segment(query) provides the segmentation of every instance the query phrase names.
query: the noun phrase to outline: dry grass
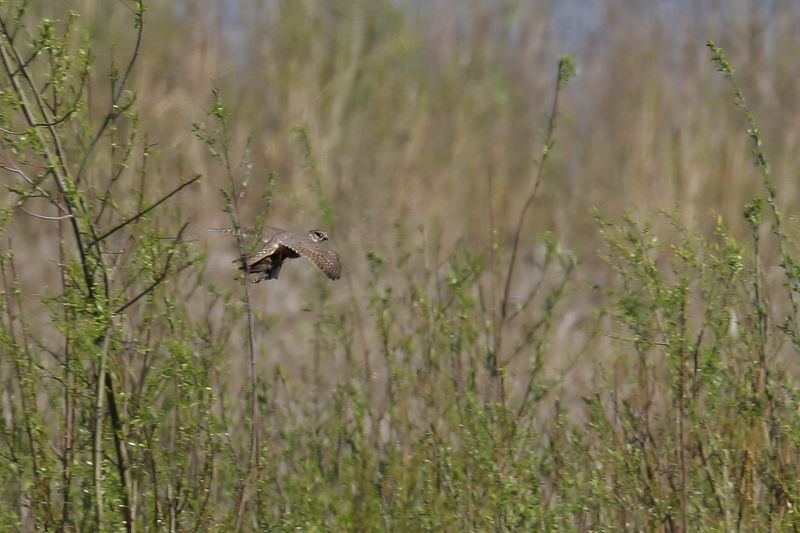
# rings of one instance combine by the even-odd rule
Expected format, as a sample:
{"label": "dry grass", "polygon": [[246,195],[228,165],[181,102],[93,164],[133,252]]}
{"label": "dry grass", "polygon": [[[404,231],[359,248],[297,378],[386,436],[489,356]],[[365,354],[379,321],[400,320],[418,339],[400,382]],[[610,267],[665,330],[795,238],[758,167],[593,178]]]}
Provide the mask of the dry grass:
{"label": "dry grass", "polygon": [[[172,272],[157,292],[107,323],[93,315],[92,327],[109,327],[111,372],[118,383],[125,435],[129,442],[135,487],[126,487],[144,529],[228,527],[377,530],[485,530],[611,527],[678,531],[686,527],[794,527],[795,479],[793,341],[782,317],[792,311],[771,233],[741,216],[746,204],[765,194],[740,109],[733,105],[730,87],[709,62],[704,43],[711,36],[732,56],[771,164],[788,243],[796,233],[792,207],[800,174],[799,7],[793,2],[720,2],[721,7],[607,0],[584,19],[571,3],[440,0],[436,2],[313,0],[213,2],[148,2],[141,50],[128,86],[136,96],[137,120],[119,120],[119,140],[136,127],[143,131],[112,193],[120,213],[136,213],[140,189],[151,203],[197,173],[203,177],[110,245],[140,250],[114,282],[137,284],[135,268],[148,273],[186,219],[186,270]],[[256,321],[262,446],[257,478],[242,482],[250,440],[246,308],[233,277],[236,243],[207,234],[206,228],[228,225],[223,194],[229,175],[193,131],[198,123],[213,132],[212,88],[221,90],[242,219],[253,221],[269,207],[269,223],[294,228],[325,227],[343,256],[345,279],[332,285],[306,264],[288,264],[279,281],[251,288],[251,310]],[[49,347],[80,340],[30,317],[52,312],[63,287],[58,224],[12,211],[5,230],[18,272],[4,259],[6,296],[18,281],[21,298],[6,300],[4,331],[30,334]],[[38,414],[19,414],[28,376],[58,372],[58,360],[7,338],[1,372],[11,392],[3,397],[5,456],[40,454],[57,467],[64,423],[59,384],[28,392]],[[80,128],[98,126],[109,106],[108,74],[131,54],[135,37],[128,3],[78,0],[68,3],[34,2],[26,24],[32,33],[40,16],[65,20],[67,8],[77,12],[95,56],[82,123],[69,124],[71,154],[86,148]],[[0,493],[0,500],[31,509],[2,515],[8,527],[113,527],[119,488],[108,481],[105,524],[93,518],[76,470],[73,519],[65,520],[55,502],[27,504],[48,491],[29,484]],[[532,210],[525,219],[510,297],[513,321],[497,336],[502,290],[516,223],[541,157],[559,57],[567,50],[577,59],[578,74],[561,94],[555,139]],[[84,191],[90,203],[121,156],[107,145],[95,155]],[[614,221],[631,210],[636,220],[679,206],[650,233],[643,223],[598,221],[595,209]],[[22,435],[21,418],[60,428],[34,437]],[[234,502],[250,487],[244,514],[237,517]],[[734,310],[741,343],[726,336]],[[94,355],[85,358],[86,380],[97,376]],[[0,159],[16,157],[5,140]],[[105,459],[108,480],[114,477],[113,459]],[[208,487],[208,498],[185,487]],[[768,334],[757,317],[769,314]],[[26,472],[25,460],[9,459]]]}

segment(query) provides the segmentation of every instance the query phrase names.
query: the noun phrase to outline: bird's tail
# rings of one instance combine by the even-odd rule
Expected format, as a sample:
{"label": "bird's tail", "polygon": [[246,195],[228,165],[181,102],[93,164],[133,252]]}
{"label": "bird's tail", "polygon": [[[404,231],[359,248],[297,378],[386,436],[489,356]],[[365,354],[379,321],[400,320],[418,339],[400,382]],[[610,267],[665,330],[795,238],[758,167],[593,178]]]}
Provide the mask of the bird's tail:
{"label": "bird's tail", "polygon": [[238,230],[233,228],[208,228],[208,231],[221,234],[230,235],[236,237],[245,237],[249,234],[247,230],[243,229]]}

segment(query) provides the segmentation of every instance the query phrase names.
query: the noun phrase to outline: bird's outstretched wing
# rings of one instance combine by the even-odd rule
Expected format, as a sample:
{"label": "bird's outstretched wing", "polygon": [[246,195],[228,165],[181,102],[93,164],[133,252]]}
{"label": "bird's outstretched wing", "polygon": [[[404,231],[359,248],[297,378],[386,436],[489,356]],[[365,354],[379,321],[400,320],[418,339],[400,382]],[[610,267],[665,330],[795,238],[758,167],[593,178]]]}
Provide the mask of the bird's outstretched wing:
{"label": "bird's outstretched wing", "polygon": [[[253,247],[255,253],[246,253],[243,257],[248,273],[256,272],[267,269],[266,261],[260,270],[256,265],[275,254],[281,257],[303,256],[311,260],[331,279],[340,279],[342,272],[342,266],[338,253],[325,242],[316,242],[305,236],[276,227],[266,227],[257,234],[249,228],[242,228],[238,230],[226,228],[218,229],[212,227],[209,231],[253,240],[261,248]],[[286,247],[285,253],[281,252],[280,247]],[[289,249],[294,254],[288,253]]]}
{"label": "bird's outstretched wing", "polygon": [[273,239],[296,253],[311,260],[332,280],[339,279],[342,273],[342,267],[340,259],[336,251],[325,243],[321,242],[315,242],[307,237],[291,232],[286,231],[279,234],[274,235]]}
{"label": "bird's outstretched wing", "polygon": [[277,251],[280,246],[280,243],[274,240],[266,242],[265,246],[253,253],[245,253],[243,256],[244,262],[248,269],[249,269],[258,263],[271,256]]}

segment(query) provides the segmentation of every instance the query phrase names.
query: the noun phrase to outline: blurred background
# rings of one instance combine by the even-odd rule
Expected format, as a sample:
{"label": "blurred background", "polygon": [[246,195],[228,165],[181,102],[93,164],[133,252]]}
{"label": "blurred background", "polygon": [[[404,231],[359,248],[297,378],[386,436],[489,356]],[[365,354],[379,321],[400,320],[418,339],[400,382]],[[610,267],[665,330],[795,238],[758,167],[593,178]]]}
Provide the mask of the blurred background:
{"label": "blurred background", "polygon": [[[432,530],[478,530],[536,523],[521,515],[541,512],[544,530],[596,506],[596,516],[586,520],[636,529],[683,531],[691,518],[708,512],[710,526],[733,530],[735,502],[739,529],[757,500],[766,521],[774,515],[793,521],[800,503],[795,360],[785,357],[773,389],[767,378],[773,362],[799,346],[798,275],[792,262],[784,276],[774,250],[785,245],[780,235],[763,249],[763,262],[751,261],[754,235],[743,216],[745,204],[766,193],[730,82],[719,74],[705,45],[709,38],[725,48],[757,123],[773,173],[786,234],[797,234],[794,205],[800,192],[800,3],[795,0],[154,0],[146,2],[143,41],[128,84],[139,112],[117,117],[94,153],[80,193],[96,208],[112,190],[107,217],[93,221],[104,229],[200,174],[202,179],[103,244],[96,253],[113,265],[112,298],[124,302],[161,269],[166,242],[186,220],[189,246],[179,245],[187,268],[164,267],[169,274],[152,294],[114,314],[114,333],[78,334],[101,321],[68,297],[84,283],[62,279],[61,235],[53,221],[7,212],[6,236],[19,266],[17,308],[5,307],[10,333],[6,349],[21,353],[13,337],[16,327],[33,340],[26,354],[32,379],[3,362],[3,380],[28,388],[43,421],[41,434],[21,432],[15,397],[2,396],[5,423],[24,454],[35,448],[65,471],[63,524],[71,524],[66,502],[83,503],[83,516],[91,517],[90,486],[110,514],[120,512],[113,498],[102,499],[101,470],[91,471],[90,449],[101,450],[88,432],[75,431],[71,398],[82,404],[80,426],[102,415],[96,340],[112,338],[110,372],[121,392],[117,453],[129,449],[132,481],[126,481],[122,460],[102,463],[120,480],[134,513],[155,529],[170,514],[174,526],[241,527],[246,506],[254,517],[252,529],[282,519],[286,529],[314,530],[301,521],[315,509],[327,529],[407,531],[428,511]],[[259,385],[250,391],[247,308],[236,278],[236,241],[206,231],[231,225],[222,191],[230,184],[226,169],[195,133],[213,130],[212,91],[216,89],[227,112],[237,200],[245,226],[266,215],[268,224],[303,232],[311,228],[326,229],[345,266],[341,281],[330,282],[308,262],[291,261],[278,280],[251,286]],[[124,1],[32,1],[17,46],[33,46],[40,18],[65,20],[78,13],[77,35],[65,40],[73,51],[89,43],[95,60],[85,89],[87,107],[58,126],[74,167],[110,106],[109,82],[129,59],[136,37],[132,4]],[[575,57],[576,75],[560,92],[553,142],[542,181],[521,228],[513,278],[505,288],[516,224],[541,161],[561,56]],[[664,209],[691,231],[651,234],[632,225],[618,231],[597,222],[596,212],[618,222],[626,211],[643,220]],[[724,235],[669,250],[688,235],[708,236],[727,223],[734,240]],[[26,521],[26,480],[6,498]],[[137,126],[130,159],[122,158],[117,142]],[[27,165],[5,130],[3,156]],[[13,98],[3,102],[10,117],[27,128]],[[77,352],[79,372],[62,363],[61,352]],[[78,437],[73,461],[64,434]],[[604,495],[605,505],[583,500],[588,493]],[[250,479],[240,473],[258,463],[260,470]],[[43,517],[56,506],[42,496]],[[760,292],[762,281],[776,300],[769,302]],[[681,505],[682,530],[671,514]],[[17,479],[15,463],[3,475]]]}
{"label": "blurred background", "polygon": [[[525,226],[532,235],[552,230],[574,250],[592,252],[591,207],[610,213],[682,206],[686,220],[702,224],[713,210],[734,221],[758,182],[749,160],[740,117],[732,106],[729,87],[715,74],[704,45],[708,38],[725,47],[741,74],[739,81],[760,123],[770,159],[787,199],[796,195],[798,138],[796,118],[800,5],[790,0],[679,1],[608,0],[588,3],[577,1],[294,1],[202,0],[149,2],[141,61],[132,74],[150,141],[156,144],[162,175],[204,174],[202,197],[184,206],[200,224],[214,225],[220,175],[190,131],[193,122],[202,121],[208,110],[212,86],[218,86],[232,115],[239,154],[249,138],[252,173],[245,208],[255,215],[269,173],[276,173],[273,220],[302,227],[319,221],[315,179],[330,204],[338,242],[382,242],[398,225],[412,233],[423,227],[448,240],[485,240],[489,206],[499,215],[516,213],[531,181],[531,169],[541,150],[545,113],[549,110],[557,58],[567,51],[576,57],[579,73],[563,96],[555,154],[535,210]],[[112,50],[127,51],[133,38],[128,11],[121,2],[74,2],[41,6],[44,15],[59,16],[68,8],[77,12],[90,27],[99,64],[108,63]],[[310,172],[303,138],[307,138],[315,169]]]}
{"label": "blurred background", "polygon": [[[613,275],[597,256],[601,245],[592,209],[617,219],[625,210],[644,215],[679,207],[678,218],[691,229],[711,230],[719,213],[740,237],[744,228],[743,205],[763,187],[752,160],[745,124],[728,85],[715,70],[704,43],[710,38],[725,47],[739,71],[738,82],[757,118],[784,205],[790,207],[800,184],[800,95],[796,82],[800,73],[800,4],[791,0],[665,1],[337,0],[326,1],[172,0],[147,3],[143,48],[131,77],[150,154],[152,195],[170,190],[179,179],[202,173],[201,184],[170,201],[170,209],[191,221],[189,232],[209,255],[204,278],[233,289],[235,242],[206,232],[206,228],[230,225],[220,190],[228,183],[224,170],[192,132],[193,124],[206,122],[214,86],[231,114],[232,154],[243,192],[240,204],[245,225],[266,211],[268,190],[272,192],[268,223],[299,231],[322,226],[344,258],[345,280],[327,288],[337,310],[366,312],[371,250],[387,261],[381,277],[388,285],[437,273],[457,248],[484,258],[509,253],[515,220],[532,186],[553,96],[558,58],[568,52],[577,60],[577,75],[560,96],[555,141],[536,200],[524,221],[519,260],[509,300],[513,305],[542,274],[541,261],[545,236],[581,262],[554,341],[554,351],[578,349],[593,333],[597,294],[588,287],[612,283]],[[270,326],[297,328],[294,336],[265,334],[267,364],[308,364],[315,293],[306,288],[321,275],[311,267],[292,264],[281,273],[281,282],[254,287],[255,304]],[[129,9],[124,2],[41,3],[34,11],[58,19],[75,10],[91,35],[96,62],[90,104],[102,110],[108,104],[104,76],[127,57],[134,40]],[[55,263],[41,263],[24,274],[31,280],[58,279]],[[370,344],[364,334],[355,343]]]}
{"label": "blurred background", "polygon": [[[219,192],[223,176],[191,133],[192,122],[202,121],[209,108],[211,88],[217,85],[233,116],[235,156],[246,150],[252,169],[243,206],[250,219],[263,210],[261,203],[269,174],[275,174],[273,222],[298,228],[327,224],[337,243],[350,255],[347,268],[355,280],[364,272],[364,244],[391,250],[398,229],[415,243],[424,237],[447,250],[462,238],[479,247],[488,243],[487,219],[493,211],[503,241],[530,187],[552,97],[557,58],[566,51],[575,55],[579,73],[562,96],[555,150],[535,207],[524,225],[530,242],[548,230],[565,246],[589,262],[597,245],[591,208],[613,215],[625,210],[649,212],[678,205],[689,225],[707,226],[716,212],[738,225],[743,205],[761,185],[751,161],[741,116],[731,104],[731,92],[710,63],[704,44],[708,38],[725,47],[740,72],[739,81],[759,122],[782,194],[787,200],[796,196],[798,179],[798,65],[800,6],[794,1],[566,1],[293,1],[202,0],[149,3],[141,62],[132,73],[150,143],[157,143],[159,173],[165,177],[203,173],[202,189],[182,206],[199,228],[226,223]],[[126,8],[119,2],[73,2],[72,6],[92,28],[99,63],[107,62],[112,50],[127,50],[133,37]],[[320,194],[330,209],[320,211]],[[42,11],[66,9],[52,4]]]}

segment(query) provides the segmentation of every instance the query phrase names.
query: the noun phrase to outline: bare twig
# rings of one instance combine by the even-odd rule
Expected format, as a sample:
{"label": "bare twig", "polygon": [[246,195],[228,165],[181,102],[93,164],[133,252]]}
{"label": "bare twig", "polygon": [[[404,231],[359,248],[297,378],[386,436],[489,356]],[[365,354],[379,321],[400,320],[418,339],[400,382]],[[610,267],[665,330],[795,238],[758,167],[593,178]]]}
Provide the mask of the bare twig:
{"label": "bare twig", "polygon": [[501,315],[498,333],[497,346],[502,338],[502,331],[507,319],[511,285],[522,232],[522,227],[527,213],[532,205],[542,181],[546,162],[554,144],[554,134],[560,93],[564,83],[563,79],[564,58],[559,63],[552,103],[548,119],[544,142],[541,156],[538,162],[532,188],[519,214],[513,237],[513,242],[505,282],[500,308]]}
{"label": "bare twig", "polygon": [[95,526],[98,531],[103,531],[103,492],[102,483],[103,479],[102,466],[103,461],[102,442],[104,410],[104,400],[103,387],[105,380],[106,367],[108,347],[110,339],[107,330],[100,355],[100,365],[96,382],[95,407],[95,425],[93,454],[94,468],[95,500]]}
{"label": "bare twig", "polygon": [[[119,314],[125,311],[143,297],[147,295],[166,279],[170,272],[170,266],[177,249],[177,245],[169,251],[165,265],[160,274],[154,280],[151,284],[135,296],[131,298],[124,304],[115,311],[115,314]],[[176,238],[179,243],[181,238],[189,223],[185,223],[180,229]]]}
{"label": "bare twig", "polygon": [[499,323],[495,325],[495,336],[491,359],[492,373],[497,380],[499,401],[505,406],[505,392],[503,372],[499,361],[503,339],[503,334],[509,319],[508,308],[511,286],[518,253],[524,220],[532,204],[541,185],[546,162],[554,144],[554,137],[560,92],[573,73],[573,65],[572,60],[568,55],[560,59],[558,63],[555,87],[542,150],[533,180],[533,186],[520,211],[513,235],[513,242],[504,284],[503,294],[500,303],[500,314]]}
{"label": "bare twig", "polygon": [[[251,285],[245,277],[244,289],[248,323],[248,343],[251,405],[251,438],[247,474],[243,482],[237,505],[234,524],[234,531],[241,531],[249,489],[254,477],[259,476],[259,420],[257,388],[258,384],[256,363],[254,319],[251,302]],[[226,116],[219,93],[215,89],[214,94],[215,117],[220,121],[222,138],[221,143],[222,151],[221,156],[229,182],[230,194],[223,192],[226,202],[230,207],[229,213],[237,241],[239,256],[242,262],[243,273],[247,271],[245,260],[245,247],[241,231],[241,221],[238,203],[240,196],[237,187],[230,155]]]}
{"label": "bare twig", "polygon": [[[64,392],[64,420],[65,424],[63,440],[62,463],[62,506],[61,529],[66,532],[71,524],[71,508],[69,496],[72,479],[72,464],[74,453],[75,416],[73,392],[75,380],[75,374],[72,368],[72,350],[69,336],[64,336],[64,359],[63,370]],[[60,220],[58,224],[59,232],[59,260],[62,265],[66,260],[63,237],[64,227]],[[62,287],[62,292],[66,294],[67,286],[67,277],[63,268],[59,268]],[[64,306],[64,322],[67,322],[72,311],[68,306]]]}
{"label": "bare twig", "polygon": [[201,178],[201,175],[197,175],[192,178],[185,182],[184,182],[167,194],[153,204],[121,222],[112,228],[100,235],[94,238],[87,246],[90,248],[100,242],[112,235],[129,224],[137,220],[151,211],[186,187],[197,181]]}
{"label": "bare twig", "polygon": [[59,216],[51,216],[43,215],[32,213],[28,211],[23,207],[19,205],[19,209],[29,216],[40,219],[45,220],[49,220],[53,221],[62,220],[68,219],[74,216],[70,214]]}
{"label": "bare twig", "polygon": [[[40,440],[34,424],[35,399],[26,383],[30,383],[30,377],[22,363],[23,359],[30,366],[30,354],[27,343],[27,337],[24,333],[25,328],[24,324],[22,304],[19,298],[19,292],[13,288],[19,282],[13,258],[15,258],[11,252],[8,259],[11,281],[6,278],[6,260],[0,261],[0,274],[2,275],[3,293],[5,300],[5,312],[8,322],[8,331],[14,352],[12,359],[20,394],[20,399],[24,429],[31,451],[31,458],[30,465],[34,484],[32,488],[35,493],[41,493],[46,484],[42,477],[41,465],[44,459]],[[18,320],[22,321],[21,334],[17,336],[15,324]],[[49,501],[46,506],[47,522],[50,521]],[[7,248],[10,252],[14,249],[10,238]],[[15,301],[11,298],[14,294],[18,295]],[[50,495],[45,492],[42,497]],[[17,309],[13,309],[16,303]]]}
{"label": "bare twig", "polygon": [[[133,531],[133,516],[131,510],[131,493],[130,464],[127,449],[126,435],[123,434],[123,425],[120,417],[114,390],[113,379],[111,373],[106,371],[104,380],[107,397],[109,405],[109,413],[112,427],[114,430],[114,441],[117,460],[115,465],[120,479],[122,500],[120,507],[125,523],[126,529],[129,533]],[[106,332],[104,342],[108,342],[110,333]]]}
{"label": "bare twig", "polygon": [[36,181],[32,179],[23,171],[21,169],[0,164],[0,168],[16,174],[23,178],[27,183],[42,195],[42,197],[47,198],[57,209],[63,213],[67,213],[67,209],[62,206],[52,195],[41,187],[40,184],[44,179],[46,175]]}
{"label": "bare twig", "polygon": [[[0,29],[5,39],[0,38],[0,58],[13,88],[20,101],[20,108],[28,124],[33,130],[39,141],[46,159],[53,173],[59,192],[65,200],[68,212],[74,217],[70,219],[73,235],[79,248],[82,270],[88,293],[89,299],[94,300],[94,282],[82,242],[83,238],[75,213],[77,207],[74,203],[74,199],[67,192],[67,186],[65,178],[66,165],[58,134],[53,126],[48,127],[56,152],[52,152],[40,128],[33,127],[39,122],[36,118],[26,92],[22,87],[13,72],[10,54],[17,58],[17,64],[21,65],[18,52],[13,44],[13,36],[9,31],[4,19],[0,16]],[[35,86],[27,72],[27,68],[21,67],[20,71],[33,91],[33,96],[36,101],[41,112],[46,114],[40,95],[35,90]]]}
{"label": "bare twig", "polygon": [[119,103],[134,65],[137,61],[141,46],[144,24],[144,9],[143,0],[136,0],[135,4],[136,8],[132,10],[136,18],[136,25],[137,33],[135,45],[126,69],[122,77],[113,92],[112,99],[110,103],[110,110],[106,115],[101,125],[84,153],[82,160],[75,175],[75,179],[76,183],[80,183],[86,169],[88,162],[98,143],[109,126],[124,110],[119,105]]}
{"label": "bare twig", "polygon": [[[125,152],[122,157],[117,169],[110,178],[101,197],[101,205],[94,219],[94,224],[99,225],[111,198],[111,190],[122,174],[124,170],[128,168],[127,162],[133,150],[134,144],[134,138],[136,134],[134,130],[131,134],[126,145]],[[116,143],[111,143],[111,159],[113,162],[116,149]],[[147,146],[143,153],[143,158],[147,155]],[[144,191],[144,187],[140,187],[140,191]],[[137,208],[141,211],[141,205]],[[142,194],[139,195],[141,199]]]}

